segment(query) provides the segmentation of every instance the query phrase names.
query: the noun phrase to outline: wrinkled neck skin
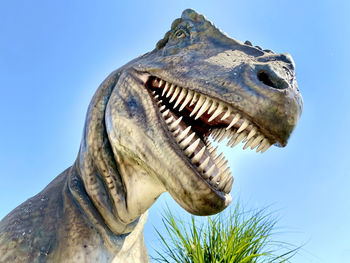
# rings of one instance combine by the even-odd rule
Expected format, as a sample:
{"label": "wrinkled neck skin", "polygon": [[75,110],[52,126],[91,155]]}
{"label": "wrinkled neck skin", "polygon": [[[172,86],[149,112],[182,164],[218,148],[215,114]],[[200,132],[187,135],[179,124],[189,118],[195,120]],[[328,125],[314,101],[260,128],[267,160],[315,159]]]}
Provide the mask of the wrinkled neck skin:
{"label": "wrinkled neck skin", "polygon": [[[128,150],[131,144],[135,144],[127,134],[122,135],[123,131],[119,131],[116,126],[107,130],[106,123],[111,122],[111,114],[115,114],[113,107],[108,104],[118,104],[120,99],[117,94],[121,92],[128,97],[130,91],[141,90],[136,80],[120,81],[121,70],[117,70],[110,75],[101,85],[95,94],[89,106],[80,149],[75,165],[77,176],[83,183],[83,191],[74,186],[76,178],[70,178],[70,189],[76,201],[86,213],[90,221],[107,226],[112,233],[119,235],[131,232],[137,224],[140,216],[150,207],[165,189],[153,173]],[[88,206],[83,196],[85,191],[94,208]]]}

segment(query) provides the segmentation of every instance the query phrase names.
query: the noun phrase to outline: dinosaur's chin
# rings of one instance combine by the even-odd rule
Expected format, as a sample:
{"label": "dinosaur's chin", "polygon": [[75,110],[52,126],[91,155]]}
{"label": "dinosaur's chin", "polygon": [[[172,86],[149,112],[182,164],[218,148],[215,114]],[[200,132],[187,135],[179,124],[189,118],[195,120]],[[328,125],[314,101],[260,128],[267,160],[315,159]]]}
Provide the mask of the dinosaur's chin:
{"label": "dinosaur's chin", "polygon": [[212,215],[220,212],[226,208],[231,202],[232,198],[230,194],[224,194],[221,192],[216,191],[212,189],[207,189],[206,195],[204,189],[200,189],[202,194],[196,194],[201,198],[196,197],[195,200],[187,196],[182,196],[177,193],[173,193],[169,191],[170,194],[177,203],[187,211],[192,214],[201,216]]}

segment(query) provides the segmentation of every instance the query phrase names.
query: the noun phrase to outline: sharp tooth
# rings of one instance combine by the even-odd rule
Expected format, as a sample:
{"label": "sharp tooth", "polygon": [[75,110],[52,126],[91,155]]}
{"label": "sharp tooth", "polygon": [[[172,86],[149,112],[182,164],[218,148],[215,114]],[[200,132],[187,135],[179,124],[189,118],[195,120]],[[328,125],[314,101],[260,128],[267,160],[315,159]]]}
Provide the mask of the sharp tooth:
{"label": "sharp tooth", "polygon": [[173,132],[173,136],[174,134],[175,138],[180,131],[182,129],[179,127],[178,129]]}
{"label": "sharp tooth", "polygon": [[199,144],[200,140],[200,138],[199,138],[194,142],[190,145],[190,146],[186,148],[185,153],[189,158],[195,150]]}
{"label": "sharp tooth", "polygon": [[191,141],[195,135],[195,132],[194,132],[186,138],[179,144],[181,149],[184,149],[187,145],[188,147],[188,145]]}
{"label": "sharp tooth", "polygon": [[223,129],[225,132],[224,133],[218,141],[219,142],[220,142],[224,139],[230,135],[231,131]]}
{"label": "sharp tooth", "polygon": [[156,99],[160,96],[158,95],[154,96],[154,98]]}
{"label": "sharp tooth", "polygon": [[221,174],[221,178],[222,180],[226,179],[226,177],[230,171],[230,167],[227,167]]}
{"label": "sharp tooth", "polygon": [[160,112],[161,112],[167,107],[164,105],[159,108]]}
{"label": "sharp tooth", "polygon": [[209,138],[208,136],[205,140],[206,145],[207,147],[211,147],[211,143],[209,139]]}
{"label": "sharp tooth", "polygon": [[229,166],[228,169],[229,167],[228,171],[226,173],[226,168],[223,174],[222,179],[224,182],[226,180],[227,182],[230,178],[232,173],[230,170],[229,172],[230,168]]}
{"label": "sharp tooth", "polygon": [[186,137],[191,128],[191,126],[188,127],[179,134],[176,138],[177,142],[179,142]]}
{"label": "sharp tooth", "polygon": [[221,137],[225,135],[225,131],[227,130],[221,128],[217,138],[215,139],[220,140],[221,138]]}
{"label": "sharp tooth", "polygon": [[196,155],[192,158],[191,162],[192,160],[192,163],[198,163],[199,161],[202,157],[206,148],[205,146],[203,147],[202,148],[197,154],[194,154]]}
{"label": "sharp tooth", "polygon": [[220,114],[223,112],[224,107],[225,106],[221,103],[220,102],[217,108],[210,118],[209,117],[208,122],[212,121],[214,119]]}
{"label": "sharp tooth", "polygon": [[169,125],[172,121],[173,123],[174,118],[175,117],[171,116],[169,118],[164,121]]}
{"label": "sharp tooth", "polygon": [[155,95],[156,91],[152,91],[152,94]]}
{"label": "sharp tooth", "polygon": [[204,114],[207,109],[208,109],[211,104],[212,100],[207,97],[205,102],[201,108],[200,109],[195,118],[195,120],[197,119]]}
{"label": "sharp tooth", "polygon": [[167,81],[165,84],[165,88],[164,86],[162,93],[162,96],[164,96],[164,95],[168,89],[170,85]]}
{"label": "sharp tooth", "polygon": [[217,187],[218,190],[222,191],[224,188],[224,187],[230,179],[232,177],[228,176],[231,172],[227,172],[227,174],[224,178],[224,176],[222,176],[219,184]]}
{"label": "sharp tooth", "polygon": [[219,180],[220,182],[221,177],[221,173],[219,173],[214,176],[216,177],[212,177],[210,181],[210,183],[216,187],[217,187]]}
{"label": "sharp tooth", "polygon": [[199,95],[199,98],[194,108],[190,114],[189,116],[192,117],[199,109],[203,104],[205,102],[206,98],[207,97],[203,95]]}
{"label": "sharp tooth", "polygon": [[223,153],[222,152],[217,156],[215,157],[214,161],[217,162],[219,162],[217,161],[223,157]]}
{"label": "sharp tooth", "polygon": [[[218,159],[216,158],[215,160],[217,167],[221,168],[225,162],[225,160],[227,164],[227,159],[226,161],[225,156],[221,156],[220,158],[222,159]],[[222,154],[223,153],[219,154],[222,155]]]}
{"label": "sharp tooth", "polygon": [[237,131],[237,133],[239,133],[243,131],[247,126],[248,128],[249,123],[250,124],[248,120],[244,120],[244,121],[240,127]]}
{"label": "sharp tooth", "polygon": [[224,160],[223,164],[221,161],[218,165],[218,167],[221,171],[225,166],[226,168],[226,166],[228,162],[229,161],[224,159],[226,158],[222,158],[222,160]]}
{"label": "sharp tooth", "polygon": [[194,92],[190,90],[189,89],[186,97],[184,101],[179,109],[179,111],[182,111],[183,109],[188,103],[192,98],[194,94]]}
{"label": "sharp tooth", "polygon": [[244,130],[241,134],[239,134],[236,140],[231,146],[232,148],[236,146],[247,134]]}
{"label": "sharp tooth", "polygon": [[222,137],[223,139],[223,137],[225,133],[225,129],[220,129],[218,133],[214,138],[213,136],[214,141],[217,141],[217,139],[219,143]]}
{"label": "sharp tooth", "polygon": [[208,114],[211,114],[214,110],[215,109],[216,109],[219,104],[217,101],[213,100],[213,101],[208,111]]}
{"label": "sharp tooth", "polygon": [[265,136],[261,135],[257,137],[256,137],[252,143],[251,145],[251,149],[254,149],[261,141],[264,137]]}
{"label": "sharp tooth", "polygon": [[174,109],[176,108],[185,96],[187,93],[187,89],[182,89],[182,90],[176,101],[175,106],[174,104]]}
{"label": "sharp tooth", "polygon": [[213,151],[213,147],[212,146],[210,143],[210,141],[207,145],[207,148],[210,153]]}
{"label": "sharp tooth", "polygon": [[225,129],[227,130],[231,128],[236,122],[237,124],[238,119],[239,121],[241,117],[240,114],[237,113],[233,119],[232,120],[228,127]]}
{"label": "sharp tooth", "polygon": [[221,129],[215,129],[212,134],[212,138],[214,142],[217,138],[217,137],[221,131]]}
{"label": "sharp tooth", "polygon": [[233,182],[233,177],[230,177],[230,178],[223,190],[223,192],[228,193],[230,193]]}
{"label": "sharp tooth", "polygon": [[232,108],[228,107],[226,113],[222,116],[221,120],[224,120],[231,115],[231,109]]}
{"label": "sharp tooth", "polygon": [[248,148],[250,145],[251,147],[251,145],[255,139],[254,137],[253,137],[249,139],[246,143],[243,148],[244,150]]}
{"label": "sharp tooth", "polygon": [[175,86],[174,84],[171,84],[170,88],[167,94],[166,93],[166,98],[167,98],[174,92]]}
{"label": "sharp tooth", "polygon": [[207,177],[210,177],[213,173],[215,169],[215,166],[217,165],[213,164],[209,169],[209,171],[208,169],[205,173]]}
{"label": "sharp tooth", "polygon": [[[222,156],[222,152],[215,160],[216,164],[217,164],[218,168],[221,168],[225,162],[226,160],[224,156]],[[220,155],[220,160],[219,158]]]}
{"label": "sharp tooth", "polygon": [[176,87],[176,88],[173,95],[169,101],[170,103],[173,102],[181,90],[181,87]]}
{"label": "sharp tooth", "polygon": [[168,115],[170,110],[168,108],[166,111],[162,113],[162,116],[165,117]]}
{"label": "sharp tooth", "polygon": [[232,134],[231,137],[228,142],[227,145],[228,146],[233,143],[234,143],[234,142],[237,138],[239,135],[235,132],[234,131],[230,133]]}
{"label": "sharp tooth", "polygon": [[198,166],[198,171],[201,172],[205,169],[208,163],[209,163],[210,157],[208,156],[204,161],[202,164],[200,164],[199,168]]}
{"label": "sharp tooth", "polygon": [[210,135],[211,135],[212,138],[217,135],[220,130],[221,129],[213,129]]}
{"label": "sharp tooth", "polygon": [[158,106],[162,104],[160,103],[164,102],[161,100],[157,102],[157,104]]}
{"label": "sharp tooth", "polygon": [[246,139],[244,140],[248,140],[252,138],[257,132],[257,128],[255,126],[249,133]]}
{"label": "sharp tooth", "polygon": [[183,117],[182,116],[179,118],[169,126],[170,131],[172,131],[178,126],[181,121]]}
{"label": "sharp tooth", "polygon": [[256,150],[256,152],[258,152],[264,148],[269,142],[265,137],[259,146]]}
{"label": "sharp tooth", "polygon": [[219,133],[214,137],[213,136],[214,141],[219,140],[222,138],[225,133],[225,129],[220,129]]}
{"label": "sharp tooth", "polygon": [[271,145],[269,142],[261,151],[261,153],[264,153]]}
{"label": "sharp tooth", "polygon": [[232,148],[236,146],[239,142],[239,140],[237,143],[238,136],[239,136],[237,133],[237,137],[236,135],[234,140],[233,137],[231,138],[229,142],[231,141],[231,144],[227,146],[230,146]]}
{"label": "sharp tooth", "polygon": [[194,95],[189,105],[190,106],[191,106],[196,102],[197,102],[200,96],[200,94],[195,92],[194,91]]}
{"label": "sharp tooth", "polygon": [[213,157],[217,156],[216,155],[216,153],[218,149],[218,146],[217,146],[212,150],[210,152]]}
{"label": "sharp tooth", "polygon": [[165,82],[162,80],[160,80],[158,86],[159,89],[163,84]]}

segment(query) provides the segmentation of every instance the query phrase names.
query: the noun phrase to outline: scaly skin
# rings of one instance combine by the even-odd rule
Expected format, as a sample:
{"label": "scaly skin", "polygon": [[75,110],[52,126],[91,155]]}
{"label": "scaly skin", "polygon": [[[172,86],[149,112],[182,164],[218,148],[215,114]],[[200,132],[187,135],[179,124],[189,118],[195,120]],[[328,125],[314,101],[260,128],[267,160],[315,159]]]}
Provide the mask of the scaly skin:
{"label": "scaly skin", "polygon": [[[130,62],[107,77],[95,94],[88,109],[82,142],[76,162],[53,181],[40,193],[22,204],[5,217],[0,223],[0,262],[149,262],[143,239],[142,231],[147,215],[147,210],[163,192],[168,191],[175,200],[188,211],[197,215],[215,214],[227,207],[231,200],[230,192],[233,179],[225,168],[224,159],[216,158],[207,139],[210,134],[219,139],[225,135],[240,137],[253,136],[247,143],[253,147],[259,145],[259,150],[265,150],[272,144],[285,145],[301,114],[302,100],[296,85],[293,60],[286,54],[277,54],[231,39],[216,28],[201,15],[192,10],[185,10],[181,18],[174,21],[170,30],[152,51]],[[232,126],[224,133],[225,129],[231,122]],[[172,109],[177,102],[178,108]],[[162,95],[164,89],[168,90]]]}

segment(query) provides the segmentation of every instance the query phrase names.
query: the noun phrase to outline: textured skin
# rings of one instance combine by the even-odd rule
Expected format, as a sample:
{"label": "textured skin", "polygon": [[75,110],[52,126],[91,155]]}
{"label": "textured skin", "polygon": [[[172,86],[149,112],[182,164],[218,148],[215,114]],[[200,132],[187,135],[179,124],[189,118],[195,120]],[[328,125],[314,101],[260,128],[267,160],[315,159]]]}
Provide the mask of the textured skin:
{"label": "textured skin", "polygon": [[[169,133],[165,123],[144,84],[151,75],[223,101],[245,114],[273,141],[285,145],[301,114],[302,100],[296,86],[293,61],[288,54],[275,54],[229,38],[202,16],[191,10],[185,10],[181,18],[174,21],[170,30],[152,51],[132,61],[109,75],[97,90],[88,108],[83,136],[79,153],[75,163],[55,179],[41,192],[16,208],[0,222],[0,262],[149,262],[143,239],[142,230],[147,217],[147,210],[163,192],[168,191],[180,205],[193,214],[206,215],[218,213],[230,203],[230,195],[217,191],[203,180]],[[277,88],[272,88],[262,84],[255,75],[261,71],[267,72]]]}

